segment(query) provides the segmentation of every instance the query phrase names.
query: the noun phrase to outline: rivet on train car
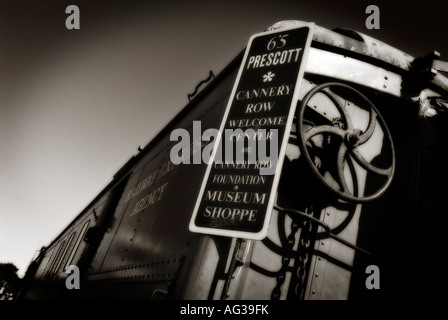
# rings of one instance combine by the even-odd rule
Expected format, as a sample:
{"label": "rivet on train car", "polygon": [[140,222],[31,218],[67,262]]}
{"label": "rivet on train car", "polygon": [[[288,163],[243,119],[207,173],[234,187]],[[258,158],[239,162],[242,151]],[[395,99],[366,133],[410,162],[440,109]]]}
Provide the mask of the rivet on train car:
{"label": "rivet on train car", "polygon": [[324,245],[326,243],[323,241],[321,241],[321,245]]}
{"label": "rivet on train car", "polygon": [[316,292],[315,290],[312,290],[312,291],[313,296]]}
{"label": "rivet on train car", "polygon": [[315,275],[316,279],[318,276],[317,272]]}

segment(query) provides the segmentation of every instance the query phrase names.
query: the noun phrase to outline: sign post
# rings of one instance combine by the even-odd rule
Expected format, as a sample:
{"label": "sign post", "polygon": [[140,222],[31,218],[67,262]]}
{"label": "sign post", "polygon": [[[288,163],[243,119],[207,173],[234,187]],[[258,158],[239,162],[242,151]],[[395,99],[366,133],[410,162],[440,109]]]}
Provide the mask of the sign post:
{"label": "sign post", "polygon": [[219,133],[212,156],[209,162],[189,226],[189,231],[224,236],[260,240],[266,237],[273,207],[283,161],[297,103],[299,91],[312,38],[314,24],[308,24],[304,26],[264,32],[253,35],[250,39],[222,121]]}

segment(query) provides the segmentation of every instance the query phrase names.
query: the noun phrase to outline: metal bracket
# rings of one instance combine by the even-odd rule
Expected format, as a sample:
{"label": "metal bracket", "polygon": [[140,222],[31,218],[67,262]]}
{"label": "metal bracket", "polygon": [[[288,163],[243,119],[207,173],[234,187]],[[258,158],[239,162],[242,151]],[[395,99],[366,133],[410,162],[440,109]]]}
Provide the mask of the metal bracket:
{"label": "metal bracket", "polygon": [[439,60],[440,56],[440,53],[436,51],[434,51],[433,54],[434,58],[432,62],[432,69],[434,69],[437,71],[448,72],[448,62],[442,61]]}
{"label": "metal bracket", "polygon": [[436,77],[440,78],[440,77],[444,75],[438,75],[439,71],[442,72],[448,72],[448,63],[439,60],[440,56],[440,52],[434,51],[424,57],[419,57],[414,59],[409,66],[409,72],[407,76],[403,78],[402,87],[409,97],[415,97],[419,95],[421,91],[428,87],[428,83],[435,81]]}
{"label": "metal bracket", "polygon": [[229,268],[226,275],[226,279],[224,285],[221,296],[221,300],[226,300],[231,296],[230,292],[234,291],[233,295],[237,294],[238,288],[230,289],[232,280],[237,280],[241,275],[241,270],[240,266],[244,268],[244,265],[250,263],[250,257],[252,246],[253,241],[240,238],[236,238],[235,248],[231,259]]}
{"label": "metal bracket", "polygon": [[213,72],[211,70],[207,79],[201,81],[196,87],[193,93],[189,94],[188,93],[188,98],[191,103],[192,98],[196,95],[197,95],[199,88],[201,85],[206,83],[215,78],[215,76]]}

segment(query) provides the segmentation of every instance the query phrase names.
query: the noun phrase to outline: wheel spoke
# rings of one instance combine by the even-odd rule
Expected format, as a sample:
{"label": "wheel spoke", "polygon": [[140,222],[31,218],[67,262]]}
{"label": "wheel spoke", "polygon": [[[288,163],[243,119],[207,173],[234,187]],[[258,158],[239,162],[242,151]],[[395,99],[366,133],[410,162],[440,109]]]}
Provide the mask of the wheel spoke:
{"label": "wheel spoke", "polygon": [[341,115],[346,125],[346,128],[344,129],[351,130],[353,127],[350,117],[346,111],[345,107],[340,105],[340,104],[333,95],[329,92],[325,90],[323,90],[319,92],[321,92],[325,94],[333,103]]}
{"label": "wheel spoke", "polygon": [[351,150],[351,153],[358,164],[366,170],[369,171],[373,172],[377,174],[386,176],[390,176],[392,172],[392,167],[385,169],[379,168],[374,166],[366,160],[365,159],[357,149],[356,148]]}
{"label": "wheel spoke", "polygon": [[375,129],[376,123],[377,122],[376,120],[377,116],[375,111],[372,108],[370,111],[370,116],[368,126],[365,132],[360,135],[359,138],[358,145],[364,144],[367,140],[369,140],[373,133]]}
{"label": "wheel spoke", "polygon": [[342,192],[346,193],[351,194],[351,193],[346,182],[344,175],[344,164],[348,149],[344,143],[341,143],[341,145],[338,152],[337,159],[337,164],[339,183],[341,187],[342,191]]}

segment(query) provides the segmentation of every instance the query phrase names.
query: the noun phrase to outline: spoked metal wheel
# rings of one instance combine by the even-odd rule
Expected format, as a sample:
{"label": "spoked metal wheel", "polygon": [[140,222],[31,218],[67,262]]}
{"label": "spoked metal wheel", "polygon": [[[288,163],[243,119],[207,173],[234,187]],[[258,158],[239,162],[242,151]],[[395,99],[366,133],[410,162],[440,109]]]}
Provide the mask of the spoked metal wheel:
{"label": "spoked metal wheel", "polygon": [[[334,82],[317,85],[307,93],[297,111],[297,133],[299,147],[307,163],[319,181],[339,198],[346,201],[365,202],[377,199],[387,190],[391,183],[395,169],[395,156],[392,138],[388,128],[383,118],[370,100],[357,90],[345,84]],[[352,191],[355,178],[353,170],[345,170],[352,166],[352,162],[356,163],[368,173],[378,176],[384,182],[375,190],[367,194],[360,194]],[[316,106],[309,103],[319,95],[323,95],[327,105],[332,104],[334,109],[333,113],[339,115],[331,121],[322,121],[316,123],[306,118],[307,110],[311,110],[308,114],[313,112]],[[367,149],[362,147],[367,145],[377,130],[383,133],[381,152],[387,153],[387,165],[379,167],[362,152]],[[356,101],[356,105],[368,118],[367,126],[363,128],[358,127],[351,118],[353,113],[348,108],[346,103],[351,100]],[[322,153],[333,154],[333,157],[318,157],[315,152],[317,136],[322,142],[320,147]],[[334,161],[330,164],[323,164],[324,161]]]}

